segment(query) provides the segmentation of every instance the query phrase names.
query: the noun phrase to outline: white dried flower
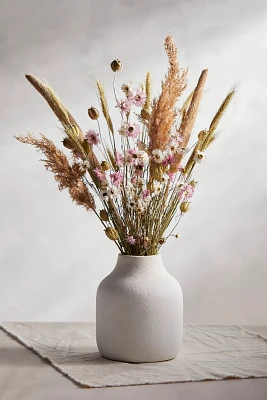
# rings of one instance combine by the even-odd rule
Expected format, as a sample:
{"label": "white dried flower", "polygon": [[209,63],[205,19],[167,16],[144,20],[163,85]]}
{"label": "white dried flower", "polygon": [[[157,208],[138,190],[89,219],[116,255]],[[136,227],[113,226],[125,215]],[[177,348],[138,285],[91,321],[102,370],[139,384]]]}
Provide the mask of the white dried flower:
{"label": "white dried flower", "polygon": [[124,84],[126,83],[122,84],[121,89],[125,94],[127,96],[128,96],[133,94],[133,90],[131,85],[129,84]]}
{"label": "white dried flower", "polygon": [[135,199],[129,199],[128,202],[128,207],[132,209],[135,209],[137,205],[137,203],[133,200]]}
{"label": "white dried flower", "polygon": [[162,188],[162,183],[158,181],[153,181],[153,191],[152,196],[156,196],[157,195],[161,192]]}
{"label": "white dried flower", "polygon": [[144,212],[146,207],[146,203],[142,200],[138,200],[137,204],[136,209],[138,213],[142,213]]}
{"label": "white dried flower", "polygon": [[161,180],[163,183],[167,183],[170,178],[168,174],[167,173],[163,173]]}
{"label": "white dried flower", "polygon": [[206,155],[204,152],[197,150],[195,155],[194,157],[194,161],[200,164],[202,164],[205,160],[207,156]]}
{"label": "white dried flower", "polygon": [[127,185],[125,187],[125,191],[128,196],[130,196],[134,191],[134,187],[132,183],[131,182],[127,182]]}
{"label": "white dried flower", "polygon": [[82,169],[87,170],[90,166],[90,164],[88,160],[84,160],[81,164]]}
{"label": "white dried flower", "polygon": [[178,190],[179,191],[183,191],[185,189],[186,185],[184,182],[180,181],[178,181],[176,186]]}
{"label": "white dried flower", "polygon": [[120,189],[116,186],[114,185],[110,185],[109,189],[108,187],[108,192],[109,198],[114,199],[116,199],[120,197],[121,193]]}
{"label": "white dried flower", "polygon": [[156,149],[152,151],[153,159],[156,163],[162,163],[162,162],[164,159],[166,155],[165,154],[162,150],[158,149]]}
{"label": "white dried flower", "polygon": [[139,161],[140,161],[145,164],[148,164],[149,160],[149,156],[148,156],[147,152],[140,150],[139,150],[137,154]]}
{"label": "white dried flower", "polygon": [[107,188],[106,188],[102,190],[101,193],[100,197],[103,201],[104,200],[108,201],[109,197],[109,192]]}

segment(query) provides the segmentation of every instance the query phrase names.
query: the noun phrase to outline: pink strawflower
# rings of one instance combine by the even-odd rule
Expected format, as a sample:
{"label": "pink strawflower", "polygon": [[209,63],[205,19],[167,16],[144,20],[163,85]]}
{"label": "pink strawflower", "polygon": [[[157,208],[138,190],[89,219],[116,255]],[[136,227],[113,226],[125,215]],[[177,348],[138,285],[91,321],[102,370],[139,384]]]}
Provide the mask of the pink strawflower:
{"label": "pink strawflower", "polygon": [[132,236],[128,236],[127,235],[126,240],[130,245],[134,245],[136,243],[136,239]]}
{"label": "pink strawflower", "polygon": [[124,123],[119,131],[119,132],[121,135],[133,138],[137,138],[141,133],[141,129],[140,125],[139,125],[135,123],[131,124],[132,123]]}
{"label": "pink strawflower", "polygon": [[86,132],[85,137],[90,144],[95,145],[99,144],[100,142],[99,134],[97,133],[93,130],[88,130],[90,131]]}
{"label": "pink strawflower", "polygon": [[121,113],[126,113],[130,112],[131,108],[133,104],[133,102],[132,98],[122,99],[117,101],[117,103],[116,107],[120,109]]}
{"label": "pink strawflower", "polygon": [[132,98],[135,106],[140,107],[141,107],[145,104],[146,100],[146,95],[143,89],[139,88],[137,89],[136,89],[134,94]]}
{"label": "pink strawflower", "polygon": [[130,149],[126,151],[125,155],[125,159],[127,163],[132,163],[136,161],[137,159],[138,161],[138,154],[139,150],[135,148],[134,149]]}
{"label": "pink strawflower", "polygon": [[188,199],[192,198],[192,197],[194,193],[194,189],[196,189],[192,186],[188,184],[189,185],[185,185],[183,189],[180,191],[178,195],[180,199],[184,201],[184,200],[188,200]]}
{"label": "pink strawflower", "polygon": [[123,174],[120,172],[115,172],[111,174],[110,175],[111,181],[114,186],[119,187],[121,184],[123,180]]}
{"label": "pink strawflower", "polygon": [[175,178],[175,173],[169,172],[168,175],[171,182],[173,182]]}
{"label": "pink strawflower", "polygon": [[139,162],[135,163],[134,169],[135,167],[135,174],[140,177],[143,175],[144,169],[144,163],[142,161],[137,161]]}
{"label": "pink strawflower", "polygon": [[78,159],[82,159],[83,158],[83,154],[82,153],[78,151],[74,151],[73,153],[75,158]]}
{"label": "pink strawflower", "polygon": [[102,182],[106,181],[106,177],[105,172],[99,169],[99,168],[95,168],[97,169],[94,169],[94,171],[98,179]]}
{"label": "pink strawflower", "polygon": [[167,166],[169,164],[171,164],[175,162],[175,157],[174,155],[170,155],[164,159],[162,163],[162,165]]}
{"label": "pink strawflower", "polygon": [[145,189],[145,190],[142,191],[141,195],[144,202],[147,203],[151,200],[151,195],[150,190]]}
{"label": "pink strawflower", "polygon": [[192,198],[192,197],[194,193],[195,187],[189,184],[187,186],[186,184],[185,190],[185,194],[187,199]]}
{"label": "pink strawflower", "polygon": [[150,190],[146,189],[142,191],[142,195],[143,199],[148,198],[146,197],[150,196]]}
{"label": "pink strawflower", "polygon": [[134,184],[136,184],[137,180],[137,179],[134,175],[131,179],[131,183]]}
{"label": "pink strawflower", "polygon": [[116,152],[115,156],[116,164],[119,167],[123,166],[125,161],[124,158],[123,154],[120,152]]}

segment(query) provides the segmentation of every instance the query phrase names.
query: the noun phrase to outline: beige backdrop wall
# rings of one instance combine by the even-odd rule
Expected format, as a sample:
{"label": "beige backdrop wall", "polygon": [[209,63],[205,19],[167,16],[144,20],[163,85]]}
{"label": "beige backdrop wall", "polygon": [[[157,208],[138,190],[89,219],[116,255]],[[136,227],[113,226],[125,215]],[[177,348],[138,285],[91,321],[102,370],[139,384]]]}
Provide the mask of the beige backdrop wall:
{"label": "beige backdrop wall", "polygon": [[91,126],[86,111],[90,105],[99,106],[89,71],[111,88],[110,60],[119,57],[125,65],[119,76],[120,83],[135,78],[136,83],[143,81],[147,69],[152,70],[155,95],[167,65],[163,45],[164,38],[169,30],[178,45],[181,65],[190,66],[188,93],[192,89],[202,69],[209,68],[210,72],[200,115],[194,132],[206,127],[223,97],[234,83],[239,85],[238,94],[221,127],[221,137],[208,154],[208,161],[199,168],[195,177],[200,183],[197,189],[192,210],[183,220],[180,226],[181,240],[169,242],[162,251],[166,266],[179,280],[184,290],[185,304],[185,320],[189,322],[267,324],[267,252],[267,186],[266,182],[267,160],[267,5],[265,0],[231,0],[226,1],[212,0],[87,1],[83,0],[1,0],[0,33],[0,125],[0,180],[1,184],[0,209],[0,320],[65,320],[95,320],[95,293],[98,283],[113,267],[116,257],[116,247],[104,237],[101,226],[94,216],[72,204],[67,194],[58,192],[52,175],[44,170],[34,149],[16,142],[11,136],[29,131],[35,134],[43,133],[54,139],[60,146],[61,135],[59,124],[43,100],[24,78],[26,72],[35,74],[49,82],[86,131]]}

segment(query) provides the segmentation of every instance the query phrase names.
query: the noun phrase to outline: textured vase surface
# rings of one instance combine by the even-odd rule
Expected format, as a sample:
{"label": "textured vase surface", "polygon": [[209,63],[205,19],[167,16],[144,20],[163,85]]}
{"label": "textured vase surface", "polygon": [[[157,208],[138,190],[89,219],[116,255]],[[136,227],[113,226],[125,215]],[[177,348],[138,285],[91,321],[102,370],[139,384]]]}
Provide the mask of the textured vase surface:
{"label": "textured vase surface", "polygon": [[115,269],[100,283],[97,291],[96,306],[96,337],[99,350],[103,357],[114,360],[128,362],[156,362],[169,360],[176,357],[182,344],[183,322],[183,297],[181,287],[177,280],[168,273],[163,264],[161,255],[147,256],[128,256],[119,254]]}

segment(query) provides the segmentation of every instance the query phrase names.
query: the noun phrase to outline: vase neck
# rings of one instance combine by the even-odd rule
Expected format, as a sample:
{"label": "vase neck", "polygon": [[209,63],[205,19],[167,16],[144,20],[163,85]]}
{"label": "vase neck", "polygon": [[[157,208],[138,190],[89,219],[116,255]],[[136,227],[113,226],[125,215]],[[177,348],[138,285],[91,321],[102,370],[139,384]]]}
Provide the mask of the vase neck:
{"label": "vase neck", "polygon": [[131,256],[119,254],[118,256],[117,263],[115,267],[115,270],[122,270],[141,271],[139,272],[146,271],[153,271],[165,269],[163,264],[161,255],[160,254],[151,256]]}

